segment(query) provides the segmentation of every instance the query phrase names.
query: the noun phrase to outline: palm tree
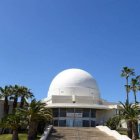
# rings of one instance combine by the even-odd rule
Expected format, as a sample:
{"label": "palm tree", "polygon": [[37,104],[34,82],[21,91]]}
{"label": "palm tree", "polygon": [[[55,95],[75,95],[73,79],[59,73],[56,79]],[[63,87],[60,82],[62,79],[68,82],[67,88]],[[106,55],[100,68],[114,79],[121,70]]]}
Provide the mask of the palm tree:
{"label": "palm tree", "polygon": [[[126,89],[126,93],[127,97],[126,98],[126,102],[129,103],[129,96],[130,88],[129,81],[129,77],[135,75],[134,70],[134,69],[126,67],[123,67],[123,69],[121,75],[121,76],[126,78],[126,83],[125,87]],[[128,137],[131,138],[132,138],[132,125],[131,121],[127,120],[127,129]]]}
{"label": "palm tree", "polygon": [[10,99],[13,100],[13,113],[14,111],[17,107],[18,103],[18,98],[20,97],[21,98],[20,103],[19,107],[20,106],[22,109],[27,99],[30,98],[34,97],[34,95],[30,92],[30,88],[29,90],[28,88],[24,86],[15,85],[11,87],[12,91],[12,95],[11,95]]}
{"label": "palm tree", "polygon": [[34,97],[34,95],[29,91],[31,90],[26,87],[22,86],[19,88],[20,96],[21,94],[20,108],[23,108],[24,104],[27,103],[27,99],[30,98]]}
{"label": "palm tree", "polygon": [[[135,103],[135,104],[139,103],[137,102],[137,98],[136,94],[139,89],[140,81],[139,83],[139,78],[140,76],[135,77],[137,78],[132,78],[131,81],[131,90],[133,91]],[[135,123],[135,129],[138,130],[138,122],[137,120]],[[138,136],[138,131],[136,131],[137,132],[136,136],[137,134]]]}
{"label": "palm tree", "polygon": [[25,125],[26,124],[28,123],[25,123],[26,119],[23,114],[20,113],[22,112],[17,111],[16,110],[14,114],[9,114],[3,118],[0,124],[2,127],[11,129],[12,131],[12,140],[19,140],[18,135],[18,130],[20,127]]}
{"label": "palm tree", "polygon": [[4,88],[0,87],[0,98],[4,98],[4,116],[6,116],[8,114],[9,110],[8,99],[10,95],[11,97],[11,86],[5,86]]}
{"label": "palm tree", "polygon": [[29,107],[28,108],[24,108],[20,110],[23,112],[26,116],[27,114],[27,116],[29,123],[28,138],[28,140],[35,140],[37,132],[37,129],[39,121],[44,119],[45,120],[49,120],[53,117],[52,116],[51,110],[45,107],[46,105],[47,104],[40,102],[42,101],[36,101],[34,98],[29,105]]}
{"label": "palm tree", "polygon": [[136,78],[138,82],[137,89],[138,87],[138,91],[140,91],[140,76],[139,74]]}
{"label": "palm tree", "polygon": [[130,121],[132,124],[132,140],[136,140],[138,137],[137,121],[139,119],[140,111],[139,113],[139,108],[137,104],[133,104],[129,103],[126,101],[126,102],[124,105],[121,101],[120,104],[121,102],[120,111],[120,116],[121,118],[127,120],[125,121]]}
{"label": "palm tree", "polygon": [[126,78],[126,86],[125,84],[126,89],[127,99],[126,97],[128,104],[129,102],[129,96],[130,88],[129,81],[129,77],[135,75],[134,69],[126,67],[123,67],[123,69],[121,75],[121,76]]}
{"label": "palm tree", "polygon": [[131,90],[132,90],[134,94],[135,104],[137,103],[136,93],[139,89],[140,82],[139,84],[138,79],[136,76],[136,78],[132,78],[131,81]]}
{"label": "palm tree", "polygon": [[12,94],[10,98],[10,100],[13,100],[13,113],[14,113],[18,103],[18,97],[20,97],[19,88],[19,86],[17,85],[13,85],[15,86],[11,86]]}

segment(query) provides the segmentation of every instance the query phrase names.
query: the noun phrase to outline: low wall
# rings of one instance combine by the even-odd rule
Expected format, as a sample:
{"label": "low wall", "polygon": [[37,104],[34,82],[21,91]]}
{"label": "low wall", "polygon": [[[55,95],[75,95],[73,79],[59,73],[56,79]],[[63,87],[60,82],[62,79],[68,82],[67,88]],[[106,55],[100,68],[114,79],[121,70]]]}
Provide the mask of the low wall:
{"label": "low wall", "polygon": [[47,140],[48,137],[53,127],[54,126],[50,125],[49,126],[45,128],[44,132],[40,139],[41,140]]}
{"label": "low wall", "polygon": [[102,131],[111,136],[112,136],[118,140],[131,140],[131,139],[127,137],[129,136],[119,134],[117,131],[113,130],[112,130],[106,126],[96,126],[96,128],[97,128],[101,131]]}

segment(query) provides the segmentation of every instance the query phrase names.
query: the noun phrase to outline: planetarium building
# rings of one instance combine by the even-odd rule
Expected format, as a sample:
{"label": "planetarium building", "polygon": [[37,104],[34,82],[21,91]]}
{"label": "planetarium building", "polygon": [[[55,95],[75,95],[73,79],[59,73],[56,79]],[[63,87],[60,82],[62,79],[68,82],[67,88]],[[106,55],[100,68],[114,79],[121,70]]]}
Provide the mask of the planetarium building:
{"label": "planetarium building", "polygon": [[117,104],[108,102],[102,99],[101,98],[100,92],[96,81],[89,73],[83,70],[79,69],[68,69],[59,73],[53,80],[49,88],[48,95],[48,97],[43,100],[46,104],[47,107],[52,109],[53,113],[53,125],[56,126],[78,127],[92,127],[105,123],[106,120],[116,114],[117,110]]}

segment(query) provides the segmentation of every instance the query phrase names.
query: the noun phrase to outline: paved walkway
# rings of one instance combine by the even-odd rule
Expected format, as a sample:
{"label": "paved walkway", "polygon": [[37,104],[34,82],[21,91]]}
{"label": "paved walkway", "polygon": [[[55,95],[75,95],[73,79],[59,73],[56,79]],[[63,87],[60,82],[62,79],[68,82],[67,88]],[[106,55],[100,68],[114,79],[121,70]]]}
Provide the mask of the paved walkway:
{"label": "paved walkway", "polygon": [[100,131],[96,128],[78,128],[62,127],[54,127],[54,128],[48,140],[117,140],[113,137],[109,136],[105,133],[101,131]]}

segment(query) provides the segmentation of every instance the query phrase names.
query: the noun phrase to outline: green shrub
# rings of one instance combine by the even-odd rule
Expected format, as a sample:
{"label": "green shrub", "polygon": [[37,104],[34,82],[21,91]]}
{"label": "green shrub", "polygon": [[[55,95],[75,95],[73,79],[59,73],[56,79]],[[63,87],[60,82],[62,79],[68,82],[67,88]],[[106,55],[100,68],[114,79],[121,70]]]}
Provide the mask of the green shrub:
{"label": "green shrub", "polygon": [[118,126],[120,121],[120,117],[119,116],[115,116],[111,118],[106,122],[106,127],[107,125],[110,129],[115,130],[116,130]]}

